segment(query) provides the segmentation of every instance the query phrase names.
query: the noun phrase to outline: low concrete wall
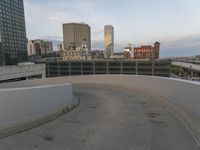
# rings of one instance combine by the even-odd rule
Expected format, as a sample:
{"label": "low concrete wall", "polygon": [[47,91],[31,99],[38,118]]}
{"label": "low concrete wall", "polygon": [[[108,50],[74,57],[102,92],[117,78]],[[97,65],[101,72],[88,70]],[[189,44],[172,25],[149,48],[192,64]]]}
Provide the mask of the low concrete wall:
{"label": "low concrete wall", "polygon": [[[18,126],[17,127],[17,131],[16,129],[12,129],[13,131],[18,132],[25,129],[30,128],[33,126],[40,124],[40,122],[34,122],[34,125],[29,124],[27,128],[23,127],[20,127],[20,125],[26,124],[26,126],[28,122],[32,122],[35,120],[43,121],[40,119],[45,117],[47,122],[48,120],[46,117],[53,115],[56,116],[55,114],[58,113],[62,113],[67,107],[67,109],[73,107],[77,104],[77,101],[74,99],[72,91],[72,85],[70,84],[65,84],[63,85],[49,85],[36,87],[18,88],[12,89],[14,88],[6,89],[0,89],[0,139],[2,135],[3,134],[8,135],[6,134],[8,133],[2,133],[3,130],[6,130],[6,132],[10,132],[8,134],[12,134],[12,133],[6,129]],[[52,117],[49,119],[53,119]]]}
{"label": "low concrete wall", "polygon": [[31,65],[25,65],[9,66],[0,66],[0,81],[10,80],[24,77],[29,77],[39,75],[41,75],[43,79],[44,78],[46,77],[46,68],[44,64],[35,64]]}

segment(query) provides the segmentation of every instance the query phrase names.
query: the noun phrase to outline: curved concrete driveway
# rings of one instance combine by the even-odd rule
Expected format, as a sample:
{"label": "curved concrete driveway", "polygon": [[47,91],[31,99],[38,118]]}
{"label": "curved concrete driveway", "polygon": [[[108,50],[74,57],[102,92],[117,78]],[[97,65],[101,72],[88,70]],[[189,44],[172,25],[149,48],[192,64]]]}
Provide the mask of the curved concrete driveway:
{"label": "curved concrete driveway", "polygon": [[[123,87],[124,86],[114,86],[111,84],[96,84],[92,83],[88,84],[85,79],[81,84],[77,84],[78,80],[75,77],[73,81],[74,83],[74,92],[75,96],[79,97],[81,102],[80,106],[78,107],[70,113],[52,122],[42,126],[20,134],[0,140],[0,149],[5,150],[16,150],[30,149],[51,150],[98,150],[173,150],[196,150],[200,149],[193,137],[184,126],[169,110],[167,104],[162,101],[158,97],[141,91]],[[36,81],[31,81],[20,84],[21,86],[37,85],[42,82]],[[70,79],[66,78],[64,79],[45,80],[45,83],[62,82]],[[17,83],[13,83],[5,86],[17,86]]]}

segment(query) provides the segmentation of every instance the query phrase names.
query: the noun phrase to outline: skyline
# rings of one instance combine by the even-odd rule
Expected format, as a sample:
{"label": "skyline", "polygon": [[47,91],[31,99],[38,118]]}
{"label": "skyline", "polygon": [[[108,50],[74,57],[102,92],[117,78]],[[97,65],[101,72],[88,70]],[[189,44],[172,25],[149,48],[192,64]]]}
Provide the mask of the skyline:
{"label": "skyline", "polygon": [[[50,0],[24,0],[25,4],[25,8],[27,32],[28,38],[32,39],[34,38],[49,37],[53,39],[58,39],[62,40],[62,24],[70,22],[84,22],[91,25],[92,41],[103,42],[103,31],[104,25],[110,24],[114,26],[115,30],[115,36],[116,50],[118,51],[129,43],[133,43],[135,47],[145,44],[151,44],[157,41],[161,42],[161,56],[163,57],[167,56],[194,55],[200,54],[200,11],[198,8],[200,1],[196,0],[178,0],[174,1],[154,0],[150,1],[144,0],[138,0],[118,2],[112,0],[108,2],[104,0],[99,1],[95,0],[84,0],[86,1],[78,0],[67,0],[69,1],[61,0],[56,1]],[[110,12],[110,7],[112,8]]]}

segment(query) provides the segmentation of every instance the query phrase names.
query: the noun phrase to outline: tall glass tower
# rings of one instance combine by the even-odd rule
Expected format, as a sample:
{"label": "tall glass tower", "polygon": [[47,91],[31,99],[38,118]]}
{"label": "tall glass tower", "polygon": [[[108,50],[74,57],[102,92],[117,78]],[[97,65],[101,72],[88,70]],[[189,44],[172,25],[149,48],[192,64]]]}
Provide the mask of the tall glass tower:
{"label": "tall glass tower", "polygon": [[24,5],[23,0],[0,0],[0,65],[14,65],[18,63],[19,62],[23,62],[27,60],[27,42],[25,24],[24,9]]}
{"label": "tall glass tower", "polygon": [[105,55],[105,58],[111,58],[113,54],[114,50],[114,27],[111,25],[106,25],[104,28],[104,38],[105,52],[104,51]]}

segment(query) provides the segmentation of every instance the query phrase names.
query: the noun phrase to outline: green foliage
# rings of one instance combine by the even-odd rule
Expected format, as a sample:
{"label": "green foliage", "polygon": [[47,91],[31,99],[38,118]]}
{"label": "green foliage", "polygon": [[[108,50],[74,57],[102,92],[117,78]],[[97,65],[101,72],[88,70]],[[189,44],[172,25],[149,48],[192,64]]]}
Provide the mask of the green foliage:
{"label": "green foliage", "polygon": [[178,76],[182,76],[184,74],[184,70],[182,68],[176,67],[172,66],[174,67],[171,67],[171,73],[172,73]]}

